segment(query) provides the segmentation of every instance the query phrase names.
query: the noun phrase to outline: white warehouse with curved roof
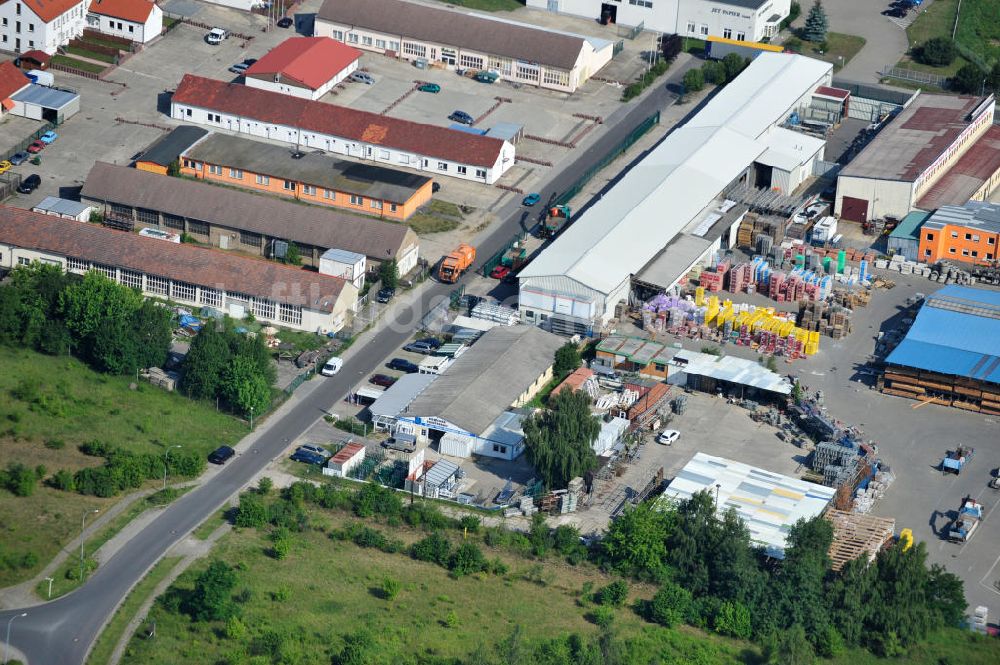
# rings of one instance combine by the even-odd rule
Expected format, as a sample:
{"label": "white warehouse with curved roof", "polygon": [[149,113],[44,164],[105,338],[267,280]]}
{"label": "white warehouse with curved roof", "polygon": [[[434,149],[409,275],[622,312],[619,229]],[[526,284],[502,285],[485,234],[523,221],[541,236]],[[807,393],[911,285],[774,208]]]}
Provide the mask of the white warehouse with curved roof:
{"label": "white warehouse with curved roof", "polygon": [[719,92],[687,123],[677,128],[587,210],[519,274],[519,307],[523,321],[563,333],[587,333],[594,325],[610,320],[617,303],[628,299],[633,277],[647,269],[657,274],[655,282],[663,291],[672,287],[694,266],[721,247],[728,247],[746,209],[721,196],[731,185],[742,182],[755,186],[763,175],[767,187],[791,193],[812,174],[815,162],[822,159],[826,141],[779,126],[793,113],[807,107],[815,89],[832,83],[831,64],[793,54],[764,53],[756,58],[744,72]]}

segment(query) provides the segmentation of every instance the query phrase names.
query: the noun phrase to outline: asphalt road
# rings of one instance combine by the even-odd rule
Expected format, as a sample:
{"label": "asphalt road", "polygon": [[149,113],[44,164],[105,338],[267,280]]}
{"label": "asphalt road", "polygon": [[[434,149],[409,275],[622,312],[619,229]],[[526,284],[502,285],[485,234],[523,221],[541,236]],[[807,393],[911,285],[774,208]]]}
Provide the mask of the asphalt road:
{"label": "asphalt road", "polygon": [[[57,600],[37,606],[0,613],[0,627],[5,627],[12,616],[27,611],[28,616],[14,620],[10,643],[24,654],[30,665],[82,665],[91,646],[106,621],[136,582],[175,544],[230,499],[276,456],[351,390],[359,378],[371,372],[412,334],[423,314],[441,298],[446,297],[456,286],[432,282],[414,302],[389,310],[390,323],[351,357],[338,375],[326,379],[280,418],[266,423],[266,434],[230,463],[214,478],[175,502],[130,541],[81,588]],[[676,98],[667,88],[678,85],[686,67],[680,67],[638,103],[624,106],[606,121],[609,129],[594,145],[568,163],[556,166],[553,176],[540,191],[543,203],[560,194],[650,114],[674,102]],[[478,245],[476,268],[507,243],[521,222],[522,210],[519,197],[496,212],[502,223]]]}

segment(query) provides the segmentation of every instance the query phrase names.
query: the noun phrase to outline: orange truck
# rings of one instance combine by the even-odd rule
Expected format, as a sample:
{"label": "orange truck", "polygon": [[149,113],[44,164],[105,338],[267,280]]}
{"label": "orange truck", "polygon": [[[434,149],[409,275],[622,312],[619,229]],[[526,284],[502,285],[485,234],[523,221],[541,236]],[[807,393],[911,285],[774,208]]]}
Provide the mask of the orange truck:
{"label": "orange truck", "polygon": [[440,281],[448,283],[456,283],[463,273],[471,267],[475,260],[476,256],[476,248],[470,245],[463,243],[446,256],[442,258],[440,265],[438,274]]}

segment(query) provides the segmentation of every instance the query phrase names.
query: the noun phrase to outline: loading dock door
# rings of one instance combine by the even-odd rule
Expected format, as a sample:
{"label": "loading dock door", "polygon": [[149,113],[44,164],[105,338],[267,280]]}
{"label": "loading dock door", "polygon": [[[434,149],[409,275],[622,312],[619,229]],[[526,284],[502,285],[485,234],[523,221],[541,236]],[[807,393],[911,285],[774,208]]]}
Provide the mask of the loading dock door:
{"label": "loading dock door", "polygon": [[842,201],[841,214],[841,218],[851,221],[862,223],[867,222],[868,208],[869,204],[868,200],[844,196]]}

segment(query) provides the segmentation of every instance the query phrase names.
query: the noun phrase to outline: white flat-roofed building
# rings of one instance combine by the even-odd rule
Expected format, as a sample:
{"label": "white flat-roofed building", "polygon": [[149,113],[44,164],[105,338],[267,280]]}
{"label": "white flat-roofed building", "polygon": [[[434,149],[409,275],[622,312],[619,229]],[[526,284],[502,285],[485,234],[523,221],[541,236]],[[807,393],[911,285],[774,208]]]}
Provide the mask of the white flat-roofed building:
{"label": "white flat-roofed building", "polygon": [[[656,286],[663,290],[671,289],[687,271],[717,249],[728,247],[745,210],[722,196],[729,187],[740,184],[780,189],[790,194],[812,175],[814,163],[822,158],[825,141],[780,127],[791,114],[809,105],[815,88],[831,83],[832,65],[798,55],[764,53],[757,57],[743,73],[712,98],[698,114],[668,136],[519,273],[519,307],[523,321],[565,334],[585,333],[612,317],[616,305],[629,297],[632,278],[654,259],[674,268],[654,271],[661,279]],[[695,239],[678,245],[684,256],[674,257],[669,244],[688,235]],[[692,255],[691,248],[701,247],[703,252]]]}
{"label": "white flat-roofed building", "polygon": [[645,29],[662,33],[675,34],[703,39],[711,35],[739,41],[757,42],[778,35],[781,22],[789,15],[791,0],[526,0],[527,7],[597,19],[602,23],[635,26],[643,25]]}

